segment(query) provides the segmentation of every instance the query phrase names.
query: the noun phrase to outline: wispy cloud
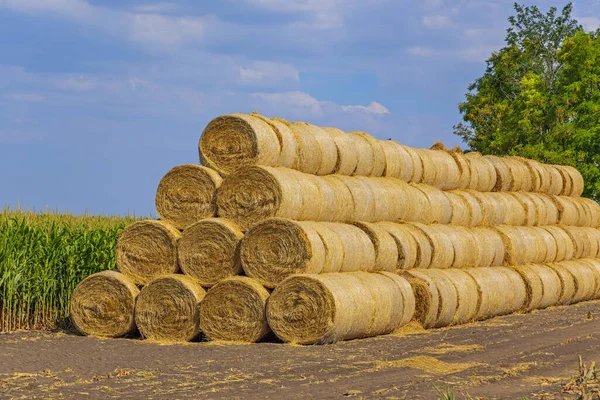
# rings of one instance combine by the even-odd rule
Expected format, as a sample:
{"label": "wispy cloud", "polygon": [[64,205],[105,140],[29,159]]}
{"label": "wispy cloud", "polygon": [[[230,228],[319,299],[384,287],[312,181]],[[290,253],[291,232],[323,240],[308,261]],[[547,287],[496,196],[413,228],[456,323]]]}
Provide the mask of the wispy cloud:
{"label": "wispy cloud", "polygon": [[422,19],[422,24],[426,27],[432,29],[441,29],[448,28],[454,26],[449,16],[445,15],[425,15]]}
{"label": "wispy cloud", "polygon": [[163,13],[173,11],[178,9],[177,5],[170,3],[150,3],[148,4],[143,4],[137,5],[132,9],[136,12],[143,13]]}
{"label": "wispy cloud", "polygon": [[436,52],[432,49],[427,47],[419,46],[415,46],[405,49],[406,53],[417,56],[424,57],[429,57],[433,56]]}
{"label": "wispy cloud", "polygon": [[346,112],[362,112],[372,114],[381,115],[390,114],[389,110],[381,104],[377,102],[371,102],[368,106],[356,105],[345,106],[341,106],[341,109]]}
{"label": "wispy cloud", "polygon": [[83,91],[87,91],[93,89],[96,85],[96,81],[92,80],[81,75],[77,77],[69,77],[65,78],[55,79],[52,82],[56,87],[64,90]]}
{"label": "wispy cloud", "polygon": [[306,111],[314,115],[322,115],[322,109],[321,104],[318,100],[306,93],[298,91],[291,91],[293,92],[275,93],[253,93],[252,97],[262,100],[272,105],[275,105],[279,108],[290,108],[296,110],[294,111],[301,110]]}
{"label": "wispy cloud", "polygon": [[280,63],[263,61],[256,61],[245,67],[239,67],[240,79],[245,83],[277,83],[288,80],[295,81],[299,81],[299,73],[292,65]]}

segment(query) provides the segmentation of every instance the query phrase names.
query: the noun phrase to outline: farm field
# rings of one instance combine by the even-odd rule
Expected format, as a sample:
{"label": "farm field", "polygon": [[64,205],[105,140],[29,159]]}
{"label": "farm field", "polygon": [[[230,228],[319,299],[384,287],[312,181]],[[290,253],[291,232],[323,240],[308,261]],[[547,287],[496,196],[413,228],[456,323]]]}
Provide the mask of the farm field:
{"label": "farm field", "polygon": [[581,385],[577,379],[589,371],[579,371],[579,354],[587,367],[600,357],[600,327],[599,300],[565,307],[555,307],[525,315],[512,315],[494,318],[485,322],[429,331],[416,331],[321,346],[295,346],[273,343],[249,345],[223,345],[204,343],[166,345],[130,339],[103,340],[78,336],[68,331],[44,332],[16,332],[0,334],[0,389],[4,398],[16,399],[49,398],[145,398],[149,399],[244,398],[350,398],[433,399],[444,398],[435,391],[434,384],[443,392],[448,388],[459,399],[495,398],[520,399],[578,399],[582,389],[597,396],[597,382],[590,372],[589,381]]}

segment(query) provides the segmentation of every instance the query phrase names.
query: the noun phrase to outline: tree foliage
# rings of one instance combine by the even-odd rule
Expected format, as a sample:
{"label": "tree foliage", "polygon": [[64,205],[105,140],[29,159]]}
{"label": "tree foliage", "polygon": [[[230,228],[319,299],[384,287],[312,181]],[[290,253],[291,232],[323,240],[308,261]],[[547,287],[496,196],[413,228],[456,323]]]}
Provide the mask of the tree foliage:
{"label": "tree foliage", "polygon": [[557,8],[551,8],[545,15],[535,6],[526,7],[514,4],[516,15],[509,18],[510,26],[507,30],[506,45],[488,59],[485,74],[469,86],[465,101],[458,106],[464,121],[454,127],[454,133],[462,137],[470,149],[487,154],[506,155],[520,155],[545,162],[577,166],[586,180],[585,195],[600,201],[600,32],[587,32],[571,17],[572,5],[568,4],[557,16]]}

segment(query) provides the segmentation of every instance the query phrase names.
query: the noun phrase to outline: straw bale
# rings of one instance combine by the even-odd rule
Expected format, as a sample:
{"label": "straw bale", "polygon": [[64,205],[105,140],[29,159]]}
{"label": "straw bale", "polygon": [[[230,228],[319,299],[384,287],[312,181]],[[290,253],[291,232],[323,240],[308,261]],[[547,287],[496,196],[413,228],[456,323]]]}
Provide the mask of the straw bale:
{"label": "straw bale", "polygon": [[77,330],[82,334],[101,337],[120,337],[135,332],[136,327],[134,317],[135,300],[139,292],[135,284],[125,276],[116,271],[103,271],[87,277],[77,285],[71,297],[70,309],[71,319]]}
{"label": "straw bale", "polygon": [[357,177],[353,179],[363,182],[368,187],[373,199],[373,211],[372,218],[366,221],[398,220],[398,215],[394,214],[398,212],[397,206],[406,192],[401,188],[408,186],[403,182],[395,178],[365,177]]}
{"label": "straw bale", "polygon": [[571,272],[565,267],[560,263],[555,263],[551,264],[547,264],[546,266],[556,273],[559,278],[561,286],[560,287],[560,295],[555,305],[562,305],[571,304],[572,300],[575,295],[576,291],[576,283],[575,278]]}
{"label": "straw bale", "polygon": [[564,261],[559,264],[564,267],[573,275],[575,282],[575,293],[570,302],[572,304],[593,299],[596,294],[598,285],[595,272],[590,267],[590,266],[580,260],[574,260],[570,261]]}
{"label": "straw bale", "polygon": [[[422,192],[401,180],[396,179],[372,178],[378,186],[378,197],[385,197],[386,201],[378,205],[377,212],[381,217],[387,217],[386,219],[391,221],[406,220],[422,216],[428,211],[427,209],[430,205],[427,200],[426,196]],[[387,204],[388,208],[386,211],[382,206]]]}
{"label": "straw bale", "polygon": [[469,212],[469,222],[467,226],[477,226],[483,223],[484,219],[484,210],[482,200],[478,193],[474,191],[460,190],[449,192],[449,193],[453,193],[461,197],[467,204]]}
{"label": "straw bale", "polygon": [[469,205],[463,196],[459,196],[456,192],[448,191],[444,193],[449,200],[452,212],[452,217],[449,224],[455,225],[466,226],[470,226],[470,212]]}
{"label": "straw bale", "polygon": [[429,156],[432,162],[432,166],[435,170],[435,179],[432,185],[433,186],[443,190],[457,189],[459,187],[459,183],[461,179],[461,172],[458,165],[455,160],[449,152],[442,150],[424,150]]}
{"label": "straw bale", "polygon": [[199,335],[200,329],[199,305],[205,295],[205,290],[193,278],[183,275],[172,274],[163,276],[155,279],[142,288],[137,298],[135,310],[135,321],[143,338],[168,342],[174,342],[191,341]]}
{"label": "straw bale", "polygon": [[[394,204],[399,207],[397,211],[398,219],[402,220],[418,222],[427,222],[431,221],[432,205],[429,199],[424,191],[418,189],[415,184],[411,184],[402,186],[406,194],[407,200],[404,204],[399,201],[395,201]],[[439,216],[439,212],[436,214]]]}
{"label": "straw bale", "polygon": [[563,185],[562,191],[558,194],[560,195],[569,196],[573,191],[573,181],[570,174],[566,171],[568,170],[563,167],[565,166],[558,165],[554,165],[554,168],[558,171],[561,176]]}
{"label": "straw bale", "polygon": [[492,228],[484,227],[476,227],[471,230],[473,236],[478,244],[475,246],[479,248],[479,262],[476,266],[480,267],[497,266],[503,265],[506,254],[505,255],[506,250],[502,236],[498,231]]}
{"label": "straw bale", "polygon": [[[413,318],[421,324],[425,328],[431,328],[437,325],[438,320],[438,316],[442,310],[440,295],[435,281],[421,271],[410,270],[412,271],[400,271],[399,275],[408,281],[412,288],[415,299],[415,312]],[[446,307],[444,314],[448,313]]]}
{"label": "straw bale", "polygon": [[394,237],[382,226],[374,223],[362,222],[356,222],[353,224],[363,231],[370,239],[374,247],[375,253],[375,270],[384,271],[395,271],[398,267],[398,249]]}
{"label": "straw bale", "polygon": [[452,267],[458,268],[479,266],[482,259],[482,252],[494,251],[493,247],[488,247],[489,243],[480,242],[475,236],[472,229],[459,226],[441,225],[435,225],[435,228],[440,231],[451,241],[453,248],[453,256]]}
{"label": "straw bale", "polygon": [[399,328],[407,324],[412,321],[415,313],[416,304],[416,300],[411,286],[407,280],[401,277],[397,273],[393,273],[385,271],[378,271],[377,274],[381,274],[387,277],[392,280],[401,294],[403,300],[402,317],[398,326],[395,331]]}
{"label": "straw bale", "polygon": [[557,204],[554,197],[546,194],[538,193],[527,193],[533,199],[536,204],[536,208],[538,208],[538,217],[540,225],[556,225],[559,221],[559,212]]}
{"label": "straw bale", "polygon": [[120,272],[137,284],[142,285],[161,275],[180,272],[177,256],[177,242],[180,237],[180,231],[164,221],[144,220],[128,225],[121,233],[116,244],[116,263]]}
{"label": "straw bale", "polygon": [[522,191],[529,192],[533,191],[534,185],[532,176],[528,166],[524,163],[522,158],[518,157],[505,157],[504,159],[510,170],[513,178],[513,187],[510,189],[513,191]]}
{"label": "straw bale", "polygon": [[592,299],[600,299],[600,261],[596,258],[586,258],[579,261],[585,264],[591,269],[592,273],[595,277],[596,289],[595,293]]}
{"label": "straw bale", "polygon": [[331,178],[337,179],[343,182],[351,193],[353,199],[354,209],[352,216],[352,221],[365,221],[369,222],[376,221],[376,200],[375,195],[373,192],[373,185],[368,178],[358,177],[347,177],[345,176],[337,175]]}
{"label": "straw bale", "polygon": [[530,262],[543,262],[546,256],[543,239],[537,233],[533,228],[503,225],[494,227],[501,235],[504,242],[506,251],[505,256],[505,265],[518,265]]}
{"label": "straw bale", "polygon": [[418,183],[422,182],[424,173],[423,168],[423,163],[420,156],[419,157],[419,153],[416,148],[406,146],[405,149],[409,156],[411,160],[413,169],[413,174],[410,182]]}
{"label": "straw bale", "polygon": [[195,223],[183,232],[178,244],[177,252],[180,267],[185,274],[194,278],[203,286],[212,286],[221,280],[231,276],[237,275],[243,271],[239,259],[239,248],[240,242],[244,235],[239,226],[226,219],[218,218],[208,218]]}
{"label": "straw bale", "polygon": [[[595,258],[600,257],[600,232],[597,228],[593,228],[588,230],[588,233],[592,250],[590,252],[590,257],[591,257]],[[593,248],[597,249],[595,254],[594,255]]]}
{"label": "straw bale", "polygon": [[502,308],[504,300],[506,302],[507,293],[503,293],[503,289],[506,288],[507,276],[498,270],[499,267],[492,268],[469,268],[463,270],[474,279],[477,285],[478,295],[477,311],[475,319],[480,320],[490,318],[499,314]]}
{"label": "straw bale", "polygon": [[454,245],[451,236],[448,235],[448,230],[439,227],[441,225],[426,225],[419,223],[411,223],[409,224],[420,230],[427,238],[430,244],[432,252],[431,256],[431,260],[428,268],[434,268],[438,269],[445,268],[452,268],[454,261]]}
{"label": "straw bale", "polygon": [[401,278],[388,273],[372,273],[356,272],[354,273],[311,275],[306,274],[293,276],[281,283],[272,293],[267,303],[267,318],[270,326],[276,335],[285,342],[304,344],[327,343],[390,333],[398,328],[404,320],[405,301],[398,285]]}
{"label": "straw bale", "polygon": [[507,286],[505,286],[505,291],[506,301],[510,298],[511,302],[505,301],[506,307],[501,313],[504,314],[512,313],[522,309],[526,299],[526,287],[523,279],[520,274],[508,267],[495,267],[494,269],[500,270],[502,272],[507,276],[508,280]]}
{"label": "straw bale", "polygon": [[383,176],[388,177],[392,177],[401,179],[407,182],[411,182],[415,171],[414,165],[411,157],[406,147],[394,140],[388,140],[384,141],[381,141],[380,144],[384,152],[386,160],[386,167],[383,173]]}
{"label": "straw bale", "polygon": [[[587,234],[585,228],[578,227],[572,226],[562,226],[561,228],[568,234],[572,241],[574,245],[574,252],[573,259],[579,259],[585,257],[591,256],[592,244],[590,238]],[[596,252],[597,254],[597,248],[594,246]],[[594,245],[596,244],[594,239]]]}
{"label": "straw bale", "polygon": [[[301,168],[304,163],[310,166],[309,170],[300,169],[304,172],[314,173],[318,175],[325,175],[333,173],[336,167],[337,163],[338,148],[334,139],[329,133],[314,125],[303,122],[291,122],[290,127],[299,140],[299,159]],[[310,136],[315,139],[312,143],[317,145],[317,147],[311,148],[304,147],[305,141],[301,138],[305,136]],[[316,171],[313,169],[318,165]]]}
{"label": "straw bale", "polygon": [[[342,258],[343,262],[340,264],[338,269],[330,272],[370,271],[376,269],[376,254],[374,245],[369,236],[362,230],[356,226],[347,224],[322,222],[318,223],[313,223],[318,233],[323,225],[332,231],[338,236],[341,247],[333,249],[326,244],[326,255],[330,252],[341,252],[343,256]],[[393,269],[390,265],[387,270]]]}
{"label": "straw bale", "polygon": [[[526,298],[522,308],[520,311],[527,312],[537,309],[542,301],[544,293],[544,286],[539,271],[540,265],[530,264],[523,264],[525,265],[515,266],[511,268],[519,273],[525,284],[526,288]],[[559,290],[560,288],[560,280],[559,282]]]}
{"label": "straw bale", "polygon": [[281,150],[277,162],[273,165],[289,168],[298,169],[299,156],[298,155],[298,143],[294,133],[290,127],[288,122],[279,118],[270,118],[262,116],[255,112],[251,114],[254,117],[259,118],[269,125],[278,138]]}
{"label": "straw bale", "polygon": [[449,151],[449,153],[453,158],[458,168],[460,175],[456,188],[461,189],[468,189],[471,181],[471,175],[470,166],[468,160],[465,155],[461,152],[453,151]]}
{"label": "straw bale", "polygon": [[355,144],[354,136],[346,134],[345,132],[337,128],[329,127],[322,127],[320,128],[332,137],[337,148],[337,162],[333,173],[344,175],[352,175],[356,169],[358,161],[358,153]]}
{"label": "straw bale", "polygon": [[453,319],[452,324],[455,325],[471,322],[475,319],[477,313],[478,297],[478,289],[477,282],[464,270],[454,269],[439,270],[439,273],[445,276],[451,281],[455,288],[458,296],[456,310]]}
{"label": "straw bale", "polygon": [[[371,148],[373,157],[372,160],[372,167],[367,175],[370,176],[380,177],[383,175],[386,165],[386,158],[384,150],[379,142],[382,142],[371,135],[365,132],[357,131],[353,131],[352,134],[359,136],[365,139]],[[359,154],[358,161],[358,165],[363,161]],[[354,175],[360,175],[356,170]]]}
{"label": "straw bale", "polygon": [[432,260],[433,254],[433,245],[428,236],[424,232],[424,231],[409,223],[401,225],[410,233],[414,239],[417,244],[416,260],[414,268],[430,268]]}
{"label": "straw bale", "polygon": [[511,191],[514,184],[513,177],[511,171],[505,159],[501,157],[491,155],[487,155],[483,157],[492,164],[496,170],[496,174],[497,178],[496,183],[493,189],[495,191]]}
{"label": "straw bale", "polygon": [[550,178],[550,184],[548,188],[547,193],[551,195],[562,195],[564,188],[564,181],[562,176],[559,170],[555,166],[551,165],[543,165],[547,172]]}
{"label": "straw bale", "polygon": [[357,153],[357,163],[356,168],[353,173],[353,175],[362,176],[370,176],[374,168],[375,157],[373,148],[367,138],[357,132],[347,132],[347,135],[351,136]]}
{"label": "straw bale", "polygon": [[[352,193],[346,184],[341,180],[336,178],[339,175],[333,175],[329,176],[325,176],[316,178],[326,183],[333,192],[336,200],[332,200],[333,206],[333,217],[331,217],[331,221],[338,221],[342,222],[347,221],[352,221],[354,216],[354,199]],[[331,211],[331,203],[327,208]]]}
{"label": "straw bale", "polygon": [[[471,183],[469,188],[483,192],[491,192],[496,185],[497,176],[496,175],[496,170],[493,164],[482,156],[480,153],[474,152],[470,152],[465,155],[469,162],[471,174]],[[476,174],[473,173],[477,170]]]}
{"label": "straw bale", "polygon": [[540,309],[556,305],[560,301],[562,292],[562,285],[561,280],[557,272],[545,265],[535,265],[536,271],[542,282],[543,286],[543,295],[538,307]]}
{"label": "straw bale", "polygon": [[534,160],[528,159],[523,159],[523,161],[527,166],[529,170],[532,177],[532,191],[537,192],[548,193],[551,185],[551,176],[547,171],[542,164]]}
{"label": "straw bale", "polygon": [[255,280],[247,277],[235,276],[221,281],[208,290],[200,306],[200,325],[203,333],[210,340],[252,343],[260,341],[270,332],[266,316],[266,303],[270,293]]}
{"label": "straw bale", "polygon": [[550,219],[549,211],[544,198],[537,195],[537,194],[525,192],[513,192],[514,196],[521,200],[522,204],[527,204],[527,216],[528,222],[534,222],[530,225],[536,226],[540,226],[549,225],[550,223],[549,219]]}
{"label": "straw bale", "polygon": [[162,178],[157,189],[155,198],[156,210],[161,219],[167,220],[176,228],[183,229],[201,219],[215,216],[217,211],[216,200],[217,190],[223,181],[217,171],[202,166],[189,164],[174,167]]}
{"label": "straw bale", "polygon": [[546,226],[541,228],[549,232],[553,237],[556,243],[557,253],[556,257],[556,261],[570,260],[574,258],[575,254],[575,244],[572,238],[562,227],[556,226]]}
{"label": "straw bale", "polygon": [[200,160],[203,165],[215,169],[222,175],[226,175],[241,167],[253,165],[260,165],[275,166],[280,158],[281,150],[280,141],[270,125],[261,119],[251,115],[243,114],[232,114],[220,116],[214,119],[207,125],[200,138],[198,147],[199,147]]}
{"label": "straw bale", "polygon": [[497,211],[497,218],[496,220],[497,224],[518,225],[518,226],[525,225],[527,221],[527,212],[523,204],[516,198],[512,196],[512,193],[499,193],[495,192],[487,195],[497,201],[498,206]]}
{"label": "straw bale", "polygon": [[[247,232],[241,243],[240,250],[240,259],[245,273],[258,281],[267,288],[273,288],[290,275],[302,273],[321,273],[326,262],[327,252],[320,236],[315,229],[315,224],[310,222],[298,222],[276,218],[271,218],[255,225]],[[342,249],[336,248],[336,251],[342,252]],[[335,250],[330,248],[330,252]]]}
{"label": "straw bale", "polygon": [[598,227],[600,226],[600,204],[593,200],[588,198],[581,197],[571,199],[583,207],[585,216],[584,215],[584,220],[585,219],[581,225],[583,226]]}
{"label": "straw bale", "polygon": [[449,224],[452,218],[452,206],[444,191],[438,189],[424,184],[412,184],[412,186],[416,188],[425,195],[430,205],[428,209],[429,213],[428,218],[420,221],[426,223],[434,223]]}
{"label": "straw bale", "polygon": [[426,184],[427,185],[432,186],[435,184],[437,171],[430,154],[430,150],[426,149],[416,148],[414,150],[420,159],[422,164],[423,170],[423,174],[421,179],[418,183]]}
{"label": "straw bale", "polygon": [[[508,196],[511,196],[517,200],[523,209],[524,213],[524,218],[517,222],[522,222],[522,225],[529,226],[540,225],[538,222],[538,209],[536,208],[536,204],[532,199],[526,192],[513,192],[508,194]],[[508,215],[512,214],[509,211]],[[508,210],[512,210],[510,207]]]}
{"label": "straw bale", "polygon": [[545,250],[545,258],[540,262],[550,263],[559,261],[563,261],[558,259],[558,246],[554,237],[550,232],[546,230],[541,227],[534,227],[530,229],[535,233],[536,237],[539,238],[539,242]]}
{"label": "straw bale", "polygon": [[377,226],[382,228],[392,236],[396,245],[397,255],[397,269],[411,269],[416,267],[417,263],[418,244],[414,236],[406,229],[405,225],[389,222],[380,222],[375,224]]}
{"label": "straw bale", "polygon": [[[316,202],[313,198],[312,203],[303,203],[303,211],[302,220],[334,221],[336,216],[339,216],[338,202],[338,196],[335,191],[334,186],[330,185],[331,180],[326,180],[321,177],[312,175],[306,175],[305,178],[312,182],[311,188],[315,187],[317,191],[315,199],[320,200]],[[343,196],[347,192],[343,192],[339,195]],[[303,200],[309,200],[306,196]],[[346,201],[345,199],[341,199],[342,201]]]}
{"label": "straw bale", "polygon": [[[452,324],[458,307],[458,293],[456,287],[450,279],[438,269],[429,269],[431,270],[417,271],[411,271],[405,273],[422,279],[423,274],[434,282],[439,298],[437,316],[435,321],[432,327],[443,327]],[[415,293],[416,303],[419,304],[419,299]]]}
{"label": "straw bale", "polygon": [[572,184],[570,193],[565,193],[565,195],[573,197],[578,197],[582,195],[584,188],[584,181],[582,176],[580,172],[575,168],[571,166],[562,166],[563,171],[564,169],[565,174],[569,176]]}

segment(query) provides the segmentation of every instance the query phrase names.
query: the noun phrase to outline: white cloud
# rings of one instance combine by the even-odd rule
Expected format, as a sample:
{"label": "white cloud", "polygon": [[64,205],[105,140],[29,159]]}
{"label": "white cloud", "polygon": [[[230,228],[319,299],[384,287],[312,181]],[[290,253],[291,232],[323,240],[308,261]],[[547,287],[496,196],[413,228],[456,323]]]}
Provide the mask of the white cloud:
{"label": "white cloud", "polygon": [[291,65],[287,64],[263,61],[255,61],[246,68],[242,67],[239,67],[240,79],[245,83],[265,83],[286,81],[288,80],[295,81],[299,81],[299,72]]}
{"label": "white cloud", "polygon": [[583,26],[586,31],[594,31],[600,28],[600,19],[595,17],[576,17],[576,20]]}
{"label": "white cloud", "polygon": [[306,93],[297,91],[291,91],[293,92],[275,93],[253,93],[252,97],[263,100],[264,101],[279,108],[290,108],[298,110],[307,111],[312,114],[317,115],[322,115],[322,109],[321,104],[318,100]]}
{"label": "white cloud", "polygon": [[42,95],[34,93],[12,93],[5,96],[9,98],[10,99],[15,101],[32,102],[44,102],[46,98]]}
{"label": "white cloud", "polygon": [[483,45],[475,45],[477,46],[468,47],[463,49],[458,52],[457,57],[463,61],[472,62],[483,62],[489,58],[494,51],[498,50],[501,46]]}
{"label": "white cloud", "polygon": [[133,9],[135,12],[146,13],[162,13],[176,10],[178,8],[175,4],[167,3],[152,3],[150,4],[143,4],[135,6]]}
{"label": "white cloud", "polygon": [[83,76],[77,77],[71,77],[59,79],[55,79],[53,82],[54,86],[64,90],[81,91],[87,91],[92,89],[96,86],[96,82]]}
{"label": "white cloud", "polygon": [[200,18],[180,17],[170,17],[157,14],[135,14],[131,21],[131,40],[138,42],[163,47],[178,46],[188,42],[201,41],[204,31],[204,23]]}
{"label": "white cloud", "polygon": [[377,102],[371,102],[368,106],[356,105],[345,106],[341,106],[341,109],[346,112],[363,112],[371,114],[381,115],[390,114],[389,110],[381,104]]}
{"label": "white cloud", "polygon": [[426,27],[432,29],[441,29],[451,27],[453,26],[453,24],[449,17],[445,15],[425,15],[422,19],[422,24]]}
{"label": "white cloud", "polygon": [[414,46],[409,48],[408,47],[405,51],[409,54],[422,57],[430,57],[432,56],[436,53],[433,49],[425,47],[419,46]]}

